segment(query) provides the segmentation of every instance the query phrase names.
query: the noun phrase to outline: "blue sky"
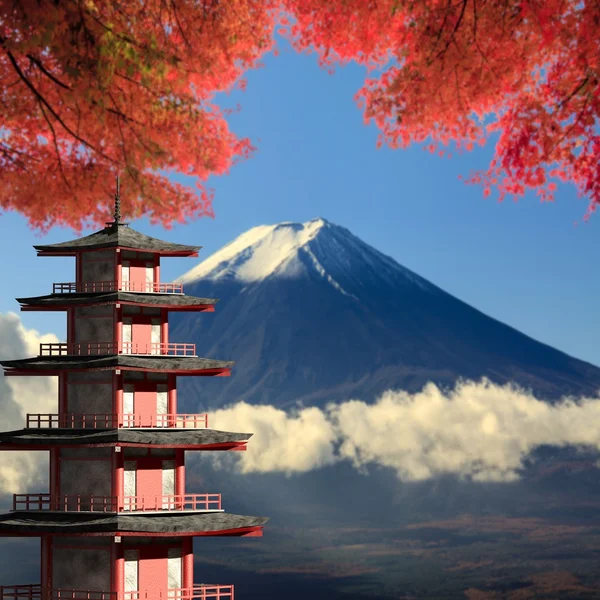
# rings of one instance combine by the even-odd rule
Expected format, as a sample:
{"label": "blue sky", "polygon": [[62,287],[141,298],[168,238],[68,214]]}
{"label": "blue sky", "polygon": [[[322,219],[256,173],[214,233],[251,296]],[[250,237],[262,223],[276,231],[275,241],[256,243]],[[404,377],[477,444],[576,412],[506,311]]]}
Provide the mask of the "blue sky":
{"label": "blue sky", "polygon": [[[577,357],[600,365],[600,333],[595,304],[600,295],[600,279],[598,275],[600,213],[587,224],[582,223],[587,201],[578,198],[572,186],[560,186],[555,204],[542,204],[533,196],[516,203],[483,199],[482,188],[464,185],[457,177],[486,166],[491,156],[491,147],[443,160],[416,147],[406,151],[376,150],[377,130],[364,124],[353,97],[363,81],[364,70],[353,65],[339,70],[333,76],[318,67],[315,55],[298,55],[284,48],[279,57],[267,56],[264,68],[249,73],[247,91],[234,93],[223,101],[228,105],[242,104],[241,112],[230,117],[231,127],[240,135],[249,136],[258,148],[255,156],[234,168],[229,176],[210,180],[216,192],[214,220],[207,218],[167,231],[139,220],[132,225],[142,232],[174,241],[204,245],[200,257],[206,257],[252,226],[288,221],[305,221],[320,216],[350,229],[353,233],[442,288],[484,312],[538,339]],[[15,214],[0,215],[0,250],[5,258],[1,267],[0,312],[19,310],[13,297],[50,293],[52,281],[72,281],[74,270],[72,258],[37,258],[31,245],[61,241],[75,237],[71,231],[55,229],[43,238],[28,228],[23,218]],[[26,326],[64,336],[64,317],[50,313],[21,313]],[[192,267],[197,259],[164,259],[162,281],[168,281]],[[125,213],[127,191],[123,190]]]}

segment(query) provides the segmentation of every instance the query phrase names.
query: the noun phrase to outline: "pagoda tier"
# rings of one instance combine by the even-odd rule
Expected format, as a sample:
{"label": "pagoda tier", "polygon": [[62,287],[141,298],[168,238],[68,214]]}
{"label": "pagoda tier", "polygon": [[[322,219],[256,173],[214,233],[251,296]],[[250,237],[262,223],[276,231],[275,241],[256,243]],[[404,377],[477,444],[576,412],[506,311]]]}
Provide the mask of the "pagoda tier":
{"label": "pagoda tier", "polygon": [[104,229],[87,236],[61,243],[46,245],[35,245],[34,247],[37,251],[39,256],[77,256],[84,252],[87,254],[91,252],[111,249],[122,252],[131,251],[148,253],[153,258],[157,255],[167,256],[196,257],[202,246],[190,246],[163,241],[143,234],[132,229],[127,224],[114,221],[108,225]]}
{"label": "pagoda tier", "polygon": [[[184,295],[183,293],[165,293],[159,292],[153,293],[106,290],[114,285],[110,281],[108,286],[105,282],[92,282],[88,287],[92,290],[96,288],[106,288],[102,291],[63,293],[55,293],[43,296],[17,299],[21,306],[21,311],[65,311],[86,307],[121,304],[126,307],[141,307],[150,308],[157,307],[173,311],[179,311],[214,312],[214,306],[218,300]],[[127,308],[123,313],[127,316]]]}
{"label": "pagoda tier", "polygon": [[[33,376],[37,375],[42,376],[65,374],[69,372],[77,372],[134,371],[140,373],[155,373],[206,376],[228,376],[234,361],[223,361],[198,357],[185,357],[162,355],[143,356],[122,354],[94,355],[68,355],[62,356],[42,356],[18,360],[0,361],[0,365],[5,368],[5,376],[20,375]],[[61,345],[55,344],[59,352]]]}
{"label": "pagoda tier", "polygon": [[141,234],[120,223],[120,200],[117,191],[114,222],[99,232],[65,243],[36,246],[39,256],[75,256],[75,282],[55,284],[51,295],[19,299],[23,310],[65,310],[67,314],[67,341],[62,343],[41,344],[38,357],[0,361],[6,376],[58,376],[58,408],[51,414],[28,414],[24,429],[0,433],[0,450],[49,450],[49,489],[40,493],[15,494],[11,513],[0,515],[0,536],[41,537],[41,583],[32,585],[0,587],[1,600],[233,600],[233,586],[209,584],[194,585],[193,537],[236,536],[260,536],[267,518],[229,514],[223,510],[220,493],[187,493],[185,483],[185,451],[190,450],[218,451],[244,450],[252,434],[227,432],[209,429],[206,415],[177,413],[176,376],[229,376],[234,362],[198,357],[195,344],[168,341],[168,310],[212,311],[217,300],[184,296],[181,284],[160,283],[160,256],[196,256],[200,247],[169,243]]}
{"label": "pagoda tier", "polygon": [[263,517],[252,517],[213,512],[194,512],[190,514],[175,513],[166,515],[166,510],[155,514],[140,512],[136,514],[107,514],[102,512],[54,511],[16,511],[6,515],[0,515],[0,536],[14,535],[36,537],[46,534],[75,536],[80,535],[91,536],[136,536],[143,535],[176,537],[181,536],[241,536],[258,537],[262,536],[262,527],[268,519]]}
{"label": "pagoda tier", "polygon": [[[73,448],[80,447],[160,448],[167,447],[178,449],[205,451],[245,451],[247,442],[253,434],[224,432],[210,429],[199,430],[170,428],[159,429],[123,428],[113,428],[109,429],[97,428],[80,429],[72,428],[47,428],[33,429],[29,428],[20,430],[0,433],[0,450],[47,450],[63,447]],[[43,417],[56,415],[27,415],[33,417]]]}

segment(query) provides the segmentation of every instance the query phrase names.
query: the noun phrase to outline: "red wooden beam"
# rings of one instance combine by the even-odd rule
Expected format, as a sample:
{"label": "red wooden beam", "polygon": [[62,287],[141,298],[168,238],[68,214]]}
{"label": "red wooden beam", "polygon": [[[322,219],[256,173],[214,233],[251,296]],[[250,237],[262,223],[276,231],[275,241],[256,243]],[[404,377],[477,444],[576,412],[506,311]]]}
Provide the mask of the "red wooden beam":
{"label": "red wooden beam", "polygon": [[153,372],[177,374],[183,376],[187,375],[192,376],[231,376],[231,368],[217,369],[194,370],[172,369],[153,369],[137,367],[129,367],[118,365],[116,366],[76,369],[70,369],[66,368],[60,369],[45,370],[41,371],[32,369],[5,369],[4,376],[57,376],[66,372],[94,372],[118,370],[116,369],[144,372]]}
{"label": "red wooden beam", "polygon": [[76,305],[71,304],[46,306],[48,305],[22,305],[19,309],[23,312],[31,311],[42,312],[58,312],[67,310],[74,307],[84,307],[109,305],[119,303],[122,305],[127,305],[143,307],[161,307],[170,312],[215,312],[214,305],[201,304],[195,305],[184,305],[180,306],[167,304],[154,304],[130,301],[114,300],[112,301],[79,303]]}
{"label": "red wooden beam", "polygon": [[[247,451],[246,446],[247,442],[224,442],[224,443],[200,445],[186,444],[169,444],[168,448],[181,449],[188,451]],[[164,448],[164,445],[158,444],[147,444],[120,442],[111,442],[109,443],[79,444],[70,444],[64,447],[73,448],[89,448],[112,447],[153,448]],[[4,450],[9,451],[47,451],[57,447],[57,444],[9,444],[0,442],[0,451]]]}
{"label": "red wooden beam", "polygon": [[113,537],[117,536],[126,537],[231,537],[262,537],[263,526],[248,527],[226,530],[183,532],[174,531],[164,532],[147,532],[125,531],[99,532],[86,532],[82,533],[70,532],[59,532],[50,534],[32,531],[18,532],[2,530],[0,522],[0,536],[7,537],[90,537]]}

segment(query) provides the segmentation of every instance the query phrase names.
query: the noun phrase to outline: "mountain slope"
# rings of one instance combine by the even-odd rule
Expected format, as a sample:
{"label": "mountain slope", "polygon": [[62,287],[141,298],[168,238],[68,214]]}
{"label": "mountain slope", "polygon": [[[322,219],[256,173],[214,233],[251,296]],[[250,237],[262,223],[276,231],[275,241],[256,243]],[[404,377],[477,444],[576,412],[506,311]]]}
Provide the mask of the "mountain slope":
{"label": "mountain slope", "polygon": [[318,218],[303,224],[289,223],[253,228],[179,278],[188,294],[220,298],[215,314],[171,316],[171,340],[196,342],[200,355],[237,361],[230,380],[183,378],[181,389],[187,398],[192,391],[199,405],[213,407],[242,399],[284,407],[299,401],[319,405],[352,397],[370,401],[387,389],[420,390],[428,380],[449,387],[459,378],[479,379],[484,376],[498,383],[514,381],[551,400],[566,394],[594,394],[600,387],[600,369],[540,343],[487,316],[445,292],[358,239],[346,229]]}

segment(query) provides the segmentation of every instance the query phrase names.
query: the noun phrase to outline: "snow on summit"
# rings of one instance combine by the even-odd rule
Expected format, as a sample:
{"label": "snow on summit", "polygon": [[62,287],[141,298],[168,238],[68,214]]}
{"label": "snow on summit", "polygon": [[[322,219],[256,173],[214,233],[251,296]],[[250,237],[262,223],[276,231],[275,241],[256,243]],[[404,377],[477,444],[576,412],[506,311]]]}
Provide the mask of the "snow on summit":
{"label": "snow on summit", "polygon": [[295,258],[297,251],[315,237],[322,228],[329,224],[323,219],[315,219],[302,224],[289,222],[272,225],[257,226],[244,233],[179,278],[178,282],[185,283],[202,279],[217,279],[228,276],[242,282],[247,283],[264,279],[283,266],[288,265]]}
{"label": "snow on summit", "polygon": [[184,284],[202,280],[232,280],[245,284],[261,281],[273,275],[285,278],[297,277],[308,268],[317,273],[341,293],[354,296],[343,288],[352,281],[360,287],[368,280],[373,284],[375,278],[393,285],[411,284],[430,291],[434,288],[430,283],[358,238],[345,228],[331,223],[320,217],[304,223],[283,222],[279,224],[257,226],[242,234],[176,280]]}

